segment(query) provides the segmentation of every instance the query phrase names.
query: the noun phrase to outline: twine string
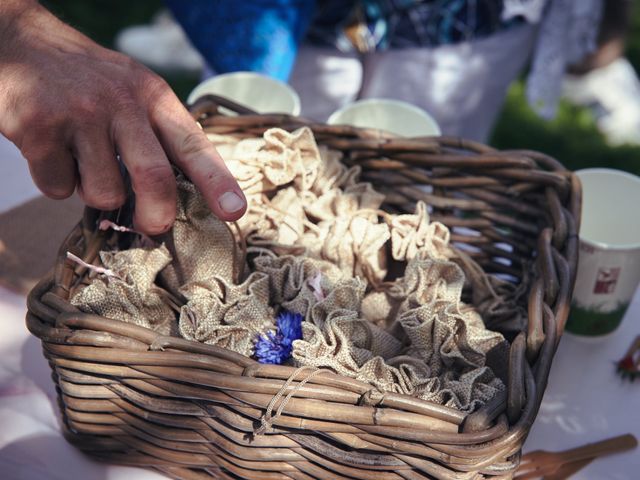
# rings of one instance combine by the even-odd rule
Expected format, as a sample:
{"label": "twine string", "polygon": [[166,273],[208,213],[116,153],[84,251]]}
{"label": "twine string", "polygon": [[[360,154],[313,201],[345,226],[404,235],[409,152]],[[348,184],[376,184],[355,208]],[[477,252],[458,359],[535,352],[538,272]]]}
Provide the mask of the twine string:
{"label": "twine string", "polygon": [[[273,422],[281,416],[284,409],[291,399],[306,383],[319,374],[329,370],[321,369],[311,366],[303,366],[296,369],[270,401],[268,405],[265,413],[260,420],[260,426],[254,430],[254,435],[260,435],[265,433],[272,426]],[[275,406],[280,400],[299,374],[304,371],[311,369],[313,370],[306,376],[290,391],[277,408],[275,415],[271,415]]]}

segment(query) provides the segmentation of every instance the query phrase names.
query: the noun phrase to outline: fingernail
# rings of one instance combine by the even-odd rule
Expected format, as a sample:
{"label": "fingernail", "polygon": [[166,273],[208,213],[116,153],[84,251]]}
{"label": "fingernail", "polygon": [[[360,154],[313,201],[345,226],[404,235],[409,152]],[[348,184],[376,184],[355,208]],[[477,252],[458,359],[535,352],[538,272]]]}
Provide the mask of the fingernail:
{"label": "fingernail", "polygon": [[229,191],[221,195],[218,200],[221,208],[227,213],[234,213],[244,208],[245,202],[239,195],[234,192]]}

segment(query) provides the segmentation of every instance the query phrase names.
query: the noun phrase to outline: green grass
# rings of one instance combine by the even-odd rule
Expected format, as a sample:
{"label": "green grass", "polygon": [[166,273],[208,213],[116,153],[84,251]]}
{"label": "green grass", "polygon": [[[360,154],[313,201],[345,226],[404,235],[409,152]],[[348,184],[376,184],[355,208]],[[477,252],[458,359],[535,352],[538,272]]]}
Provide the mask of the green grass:
{"label": "green grass", "polygon": [[[541,151],[557,158],[569,168],[574,169],[602,166],[624,170],[640,175],[640,147],[609,147],[596,129],[592,118],[588,111],[565,104],[561,104],[557,118],[548,123],[536,116],[528,106],[524,96],[523,82],[516,82],[510,90],[501,115],[497,123],[490,143],[500,148],[528,148]],[[144,23],[163,5],[160,0],[52,0],[42,2],[66,21],[103,45],[112,47],[114,37],[119,30],[129,25]],[[627,47],[627,55],[636,68],[640,71],[640,3],[635,1],[631,33]],[[197,82],[197,77],[168,77],[167,79],[180,98],[184,98]]]}
{"label": "green grass", "polygon": [[[543,121],[532,112],[524,98],[524,86],[522,82],[516,82],[510,90],[501,115],[494,129],[491,144],[499,148],[531,148],[554,156],[570,169],[597,167],[616,168],[640,175],[640,147],[627,146],[615,147],[608,146],[595,127],[593,119],[588,111],[573,107],[566,103],[561,103],[557,118],[548,122]],[[640,2],[634,2],[632,12],[630,33],[627,40],[626,55],[637,71],[640,71]]]}
{"label": "green grass", "polygon": [[490,143],[499,148],[526,148],[540,151],[553,156],[559,160],[568,168],[575,169],[604,166],[624,170],[640,175],[640,147],[627,146],[609,147],[596,128],[594,121],[589,111],[572,106],[566,103],[561,103],[557,117],[551,121],[544,121],[533,112],[526,102],[523,82],[519,81],[512,85],[500,118],[497,123]]}

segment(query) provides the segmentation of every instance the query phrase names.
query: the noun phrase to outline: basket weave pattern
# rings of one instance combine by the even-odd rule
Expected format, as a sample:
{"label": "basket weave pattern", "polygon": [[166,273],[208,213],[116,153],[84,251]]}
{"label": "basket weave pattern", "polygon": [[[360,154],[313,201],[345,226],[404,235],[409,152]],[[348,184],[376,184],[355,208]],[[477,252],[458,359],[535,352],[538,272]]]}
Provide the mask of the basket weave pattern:
{"label": "basket weave pattern", "polygon": [[318,143],[343,152],[345,164],[362,166],[363,177],[386,195],[385,210],[396,213],[412,212],[418,199],[432,206],[431,218],[452,228],[451,241],[473,247],[472,257],[489,274],[508,274],[526,288],[527,312],[523,331],[510,334],[509,362],[505,369],[506,391],[470,415],[405,395],[378,392],[368,384],[329,372],[265,364],[217,347],[161,335],[141,327],[80,312],[68,302],[69,295],[87,277],[86,269],[65,261],[67,250],[92,263],[99,252],[114,236],[95,229],[99,212],[89,210],[61,247],[54,276],[42,280],[29,296],[27,326],[41,341],[57,387],[66,438],[97,460],[154,468],[179,479],[372,479],[381,480],[510,478],[519,462],[520,450],[540,407],[554,353],[568,314],[577,260],[577,235],[580,207],[580,186],[576,177],[551,158],[533,151],[502,151],[456,138],[401,139],[369,130],[320,124],[284,115],[258,115],[245,111],[235,117],[216,114],[218,106],[239,110],[225,99],[209,98],[197,103],[192,112],[208,132],[252,138],[275,126],[291,131],[306,125],[312,129]]}

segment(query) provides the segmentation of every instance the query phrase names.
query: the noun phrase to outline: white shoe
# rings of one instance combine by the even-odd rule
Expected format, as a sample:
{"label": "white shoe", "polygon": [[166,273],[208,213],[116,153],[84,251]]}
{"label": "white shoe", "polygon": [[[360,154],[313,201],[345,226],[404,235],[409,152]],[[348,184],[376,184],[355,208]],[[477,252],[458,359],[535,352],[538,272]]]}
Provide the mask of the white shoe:
{"label": "white shoe", "polygon": [[204,67],[205,61],[196,49],[192,46],[180,25],[176,22],[167,10],[156,14],[149,25],[144,25],[129,27],[119,32],[115,40],[116,49],[128,55],[151,68],[163,72],[200,74]]}
{"label": "white shoe", "polygon": [[582,76],[566,75],[563,85],[563,95],[571,103],[591,109],[595,116],[598,128],[603,134],[610,145],[633,144],[640,144],[640,81],[634,69],[626,58],[620,58],[607,66],[592,71]]}

